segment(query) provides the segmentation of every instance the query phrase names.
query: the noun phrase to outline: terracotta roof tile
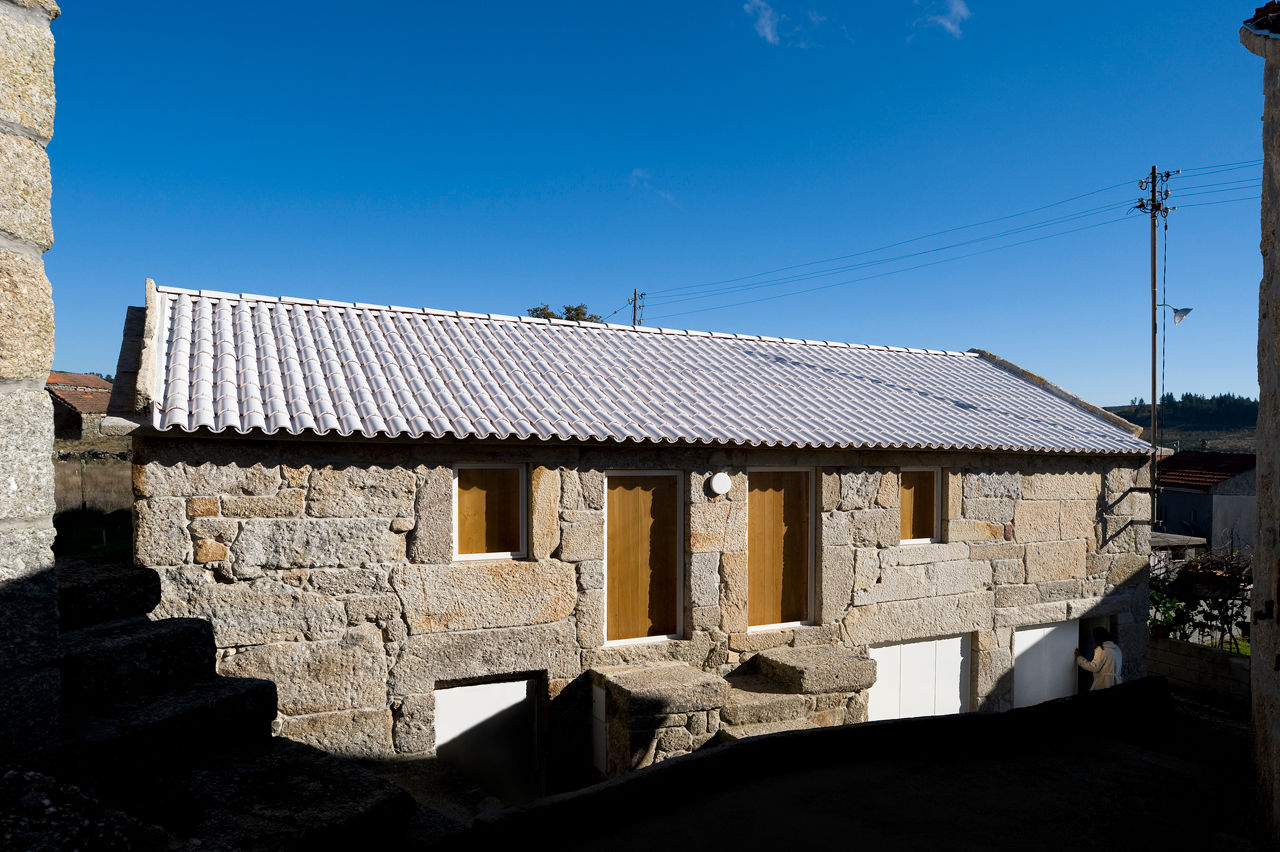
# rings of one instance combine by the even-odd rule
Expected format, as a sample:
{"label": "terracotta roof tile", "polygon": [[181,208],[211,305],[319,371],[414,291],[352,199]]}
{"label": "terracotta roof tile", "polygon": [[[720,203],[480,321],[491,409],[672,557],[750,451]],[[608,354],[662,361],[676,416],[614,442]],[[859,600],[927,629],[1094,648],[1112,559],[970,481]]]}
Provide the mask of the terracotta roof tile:
{"label": "terracotta roof tile", "polygon": [[96,375],[51,371],[46,386],[80,387],[100,389],[110,391],[113,384]]}
{"label": "terracotta roof tile", "polygon": [[1185,451],[1157,460],[1157,482],[1162,487],[1208,491],[1218,484],[1255,468],[1256,456],[1252,453],[1225,453]]}
{"label": "terracotta roof tile", "polygon": [[72,390],[61,388],[50,387],[46,389],[50,394],[82,414],[103,414],[107,413],[110,392],[102,390],[88,391]]}

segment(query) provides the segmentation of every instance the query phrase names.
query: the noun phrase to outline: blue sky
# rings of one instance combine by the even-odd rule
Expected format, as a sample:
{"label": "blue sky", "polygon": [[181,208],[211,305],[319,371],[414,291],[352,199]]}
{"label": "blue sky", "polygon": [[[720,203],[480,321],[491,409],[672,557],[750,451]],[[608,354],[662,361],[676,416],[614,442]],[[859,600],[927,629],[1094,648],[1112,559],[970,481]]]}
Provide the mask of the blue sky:
{"label": "blue sky", "polygon": [[[52,156],[56,247],[45,257],[57,304],[57,368],[113,372],[125,306],[141,302],[145,277],[175,286],[515,314],[537,303],[585,303],[601,314],[623,308],[634,287],[646,292],[645,324],[944,349],[986,348],[1104,405],[1150,396],[1148,221],[1123,209],[1149,167],[1193,170],[1174,178],[1168,247],[1168,299],[1196,311],[1168,335],[1167,390],[1256,395],[1259,167],[1204,169],[1261,158],[1262,62],[1238,45],[1238,26],[1253,4],[1124,2],[1065,7],[984,0],[833,2],[469,3],[264,3],[242,8],[215,4],[67,2],[55,26],[59,104]],[[850,259],[769,274],[769,270],[845,256],[1106,189],[1044,210]],[[778,279],[925,251],[1026,226],[1032,230],[802,281]],[[1095,224],[1099,226],[1013,247],[1008,244]]]}

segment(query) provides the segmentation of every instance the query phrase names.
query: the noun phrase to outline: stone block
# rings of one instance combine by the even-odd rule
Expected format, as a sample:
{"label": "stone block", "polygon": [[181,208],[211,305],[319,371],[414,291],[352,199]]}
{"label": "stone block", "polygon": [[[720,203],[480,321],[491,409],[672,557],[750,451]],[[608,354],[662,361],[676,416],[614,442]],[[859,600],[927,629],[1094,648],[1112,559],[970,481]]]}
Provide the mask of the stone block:
{"label": "stone block", "polygon": [[435,749],[434,724],[434,693],[423,693],[405,696],[399,699],[393,707],[393,726],[392,733],[394,748],[397,753],[406,754],[428,753]]}
{"label": "stone block", "polygon": [[889,547],[897,546],[900,541],[900,524],[898,512],[892,509],[853,510],[850,520],[851,534],[851,543],[860,546]]}
{"label": "stone block", "polygon": [[0,86],[0,122],[24,128],[45,144],[52,138],[56,100],[53,74],[54,62],[54,40],[47,21],[24,15],[0,14]]}
{"label": "stone block", "polygon": [[839,473],[833,469],[824,469],[821,474],[820,485],[821,489],[819,512],[829,512],[837,510],[840,504],[841,478]]}
{"label": "stone block", "polygon": [[306,489],[312,469],[312,465],[303,465],[299,466],[291,465],[282,465],[280,470],[283,486],[290,488],[299,488]]}
{"label": "stone block", "polygon": [[606,596],[604,590],[592,590],[579,594],[574,612],[579,647],[585,648],[601,648],[606,640]]}
{"label": "stone block", "polygon": [[319,569],[308,572],[308,585],[317,592],[327,595],[338,596],[376,594],[390,591],[389,575],[393,566],[373,564],[356,568],[338,569]]}
{"label": "stone block", "polygon": [[1023,605],[1021,606],[995,609],[994,624],[997,628],[1057,623],[1068,619],[1068,607],[1065,601]]}
{"label": "stone block", "polygon": [[384,706],[386,702],[387,665],[380,632],[375,626],[367,624],[349,629],[341,640],[318,642],[286,642],[248,648],[222,659],[218,668],[220,674],[231,677],[253,677],[276,682],[279,712],[292,716],[341,710]]}
{"label": "stone block", "polygon": [[[265,578],[246,583],[211,583],[178,590],[166,584],[162,573],[162,587],[169,614],[208,619],[212,623],[216,645],[221,648],[289,641],[335,639],[345,634],[346,614],[342,602]],[[180,592],[180,597],[174,598],[172,592]]]}
{"label": "stone block", "polygon": [[48,393],[41,389],[16,389],[0,393],[0,433],[4,438],[0,445],[0,520],[21,519],[42,519],[50,517],[54,511],[53,466],[51,456],[53,436],[52,407]]}
{"label": "stone block", "polygon": [[1061,580],[1045,582],[1038,584],[1041,601],[1046,602],[1075,599],[1081,596],[1083,581],[1077,580]]}
{"label": "stone block", "polygon": [[853,541],[850,513],[843,511],[825,512],[821,517],[819,546],[825,547],[833,547],[851,545]]}
{"label": "stone block", "polygon": [[1027,545],[1026,565],[1027,581],[1033,583],[1057,580],[1074,579],[1084,579],[1087,575],[1086,545],[1084,541],[1073,540],[1031,543]]}
{"label": "stone block", "polygon": [[896,546],[879,550],[881,565],[887,567],[898,565],[919,565],[938,562],[949,562],[969,558],[970,550],[968,545],[961,543],[927,543]]}
{"label": "stone block", "polygon": [[659,735],[657,747],[659,751],[675,754],[682,754],[687,753],[693,748],[693,739],[691,733],[684,727],[670,727],[662,730]]}
{"label": "stone block", "polygon": [[304,507],[304,492],[300,489],[284,489],[272,495],[248,496],[230,496],[222,498],[222,514],[227,517],[252,518],[296,517],[301,515]]}
{"label": "stone block", "polygon": [[1020,584],[1025,582],[1026,574],[1022,559],[1012,558],[1010,559],[996,559],[991,561],[993,582],[997,584]]}
{"label": "stone block", "polygon": [[452,563],[443,565],[397,565],[391,572],[391,585],[404,603],[405,618],[411,633],[431,633],[450,630],[466,630],[550,623],[566,618],[573,613],[578,598],[574,566],[568,563],[549,559],[538,561],[502,560]]}
{"label": "stone block", "polygon": [[963,518],[990,523],[1009,523],[1014,521],[1014,500],[1009,498],[966,498],[962,505]]}
{"label": "stone block", "polygon": [[605,554],[604,531],[604,516],[602,512],[583,510],[581,511],[562,511],[561,516],[561,534],[560,547],[555,554],[557,558],[565,562],[579,562],[589,560],[602,560]]}
{"label": "stone block", "polygon": [[967,499],[1007,499],[1016,500],[1022,497],[1020,475],[1016,472],[987,472],[965,473],[963,480],[963,496]]}
{"label": "stone block", "polygon": [[721,560],[720,605],[723,629],[729,632],[745,632],[747,628],[748,557],[746,553],[722,553]]}
{"label": "stone block", "polygon": [[532,556],[536,559],[548,558],[560,546],[560,521],[559,517],[561,484],[561,477],[558,469],[535,465],[531,473],[530,494],[530,521],[533,550]]}
{"label": "stone block", "polygon": [[995,589],[995,607],[1000,608],[1016,607],[1039,603],[1040,597],[1038,586],[1031,584],[1025,585],[1014,585],[1000,586]]}
{"label": "stone block", "polygon": [[969,594],[880,603],[853,607],[844,620],[844,643],[850,645],[864,645],[892,643],[972,632],[981,629],[989,629],[991,625],[994,597],[992,592],[978,592]]}
{"label": "stone block", "polygon": [[343,519],[335,518],[302,518],[298,519],[250,519],[245,521],[232,551],[239,562],[268,569],[290,569],[320,567],[357,567],[369,563],[397,561],[405,557],[404,537],[390,531],[386,519],[370,518]]}
{"label": "stone block", "polygon": [[970,558],[977,560],[1020,559],[1025,556],[1025,545],[1010,543],[983,543],[970,546]]}
{"label": "stone block", "polygon": [[426,564],[440,564],[450,562],[453,558],[454,547],[453,536],[453,482],[451,469],[443,466],[418,468],[418,488],[414,508],[417,524],[413,532],[408,535],[407,553],[410,561]]}
{"label": "stone block", "polygon": [[896,601],[933,596],[935,584],[929,572],[929,566],[921,565],[899,565],[881,568],[875,581],[865,586],[860,582],[854,590],[853,603],[855,607],[887,601]]}
{"label": "stone block", "polygon": [[1097,521],[1097,505],[1095,501],[1063,501],[1060,508],[1060,539],[1082,539],[1089,543],[1091,550],[1095,542],[1095,525]]}
{"label": "stone block", "polygon": [[1107,583],[1117,586],[1141,582],[1146,579],[1149,566],[1148,558],[1132,553],[1124,553],[1117,556],[1107,575]]}
{"label": "stone block", "polygon": [[413,635],[403,642],[400,655],[391,671],[390,682],[395,692],[405,694],[433,691],[437,682],[515,673],[546,671],[550,678],[573,677],[581,673],[579,647],[575,627],[569,620],[551,624],[443,633]]}
{"label": "stone block", "polygon": [[1096,501],[1100,495],[1102,484],[1101,474],[1094,471],[1079,471],[1077,472],[1044,472],[1021,475],[1021,495],[1023,500],[1077,500]]}
{"label": "stone block", "polygon": [[48,155],[39,143],[16,135],[5,133],[0,135],[0,197],[7,202],[0,206],[0,230],[21,241],[33,244],[42,251],[46,251],[53,245],[53,232],[51,218],[51,178]]}
{"label": "stone block", "polygon": [[605,690],[609,702],[632,718],[670,714],[701,712],[722,707],[728,692],[728,684],[723,678],[683,663],[670,663],[645,666],[626,666],[592,669],[592,680]]}
{"label": "stone block", "polygon": [[604,508],[605,476],[603,470],[583,469],[578,472],[584,508],[601,512]]}
{"label": "stone block", "polygon": [[1060,503],[1056,501],[1035,501],[1023,500],[1016,503],[1014,509],[1014,530],[1015,538],[1019,543],[1033,542],[1056,541],[1060,539]]}
{"label": "stone block", "polygon": [[883,508],[891,508],[896,509],[900,507],[900,486],[898,473],[886,471],[881,474],[879,487],[876,498],[876,505]]}
{"label": "stone block", "polygon": [[342,600],[346,610],[348,625],[354,627],[366,624],[376,625],[380,629],[392,628],[389,632],[396,633],[406,632],[402,616],[402,605],[398,596],[390,592],[377,594],[349,596]]}
{"label": "stone block", "polygon": [[1001,524],[995,524],[979,521],[962,519],[946,522],[947,537],[949,541],[960,542],[971,542],[1000,541],[1005,539],[1005,526]]}
{"label": "stone block", "polygon": [[1103,479],[1104,487],[1104,497],[1108,503],[1120,500],[1136,486],[1136,471],[1131,468],[1117,466],[1110,469],[1106,472]]}
{"label": "stone block", "polygon": [[979,697],[984,698],[1002,692],[1011,692],[1012,688],[1011,676],[1013,663],[1012,653],[1009,649],[997,648],[978,652],[977,657],[977,666],[976,689]]}
{"label": "stone block", "polygon": [[794,640],[794,629],[780,629],[778,630],[767,630],[733,633],[729,634],[728,643],[730,650],[741,653],[748,652],[756,652],[781,646],[791,645]]}
{"label": "stone block", "polygon": [[392,742],[392,712],[388,709],[361,709],[283,718],[281,722],[280,735],[341,757],[356,758],[384,757],[394,753]]}
{"label": "stone block", "polygon": [[[216,495],[230,496],[271,494],[278,490],[281,482],[279,465],[259,463],[237,463],[230,459],[192,463],[180,459],[182,449],[192,445],[186,441],[177,441],[173,448],[165,447],[165,438],[158,438],[147,444],[141,465],[135,456],[134,482],[136,495],[142,497],[186,497]],[[146,459],[153,451],[165,456],[165,461]]]}
{"label": "stone block", "polygon": [[877,472],[862,471],[842,472],[841,480],[840,510],[847,511],[869,509],[876,508],[881,484],[881,474]]}
{"label": "stone block", "polygon": [[208,539],[226,544],[233,542],[238,534],[240,526],[240,522],[236,520],[214,516],[210,517],[197,517],[189,522],[187,529],[193,540]]}
{"label": "stone block", "polygon": [[820,552],[818,609],[821,623],[833,623],[841,620],[851,601],[856,579],[857,549],[850,547],[823,547]]}
{"label": "stone block", "polygon": [[207,497],[196,497],[188,499],[186,505],[187,517],[191,519],[216,516],[220,513],[219,502],[217,497]]}
{"label": "stone block", "polygon": [[187,561],[192,549],[192,544],[188,534],[185,503],[182,499],[166,498],[152,498],[135,502],[134,510],[134,557],[136,565],[143,566],[173,565]]}
{"label": "stone block", "polygon": [[1117,614],[1129,610],[1132,602],[1130,594],[1117,592],[1100,598],[1071,601],[1067,602],[1069,619],[1077,619]]}
{"label": "stone block", "polygon": [[579,472],[573,468],[561,468],[557,470],[561,485],[560,508],[569,511],[580,511],[586,508],[582,493]]}
{"label": "stone block", "polygon": [[755,658],[760,674],[776,683],[787,691],[807,694],[857,691],[870,688],[876,680],[876,662],[839,646],[778,647],[762,651]]}
{"label": "stone block", "polygon": [[602,560],[589,560],[576,563],[578,587],[583,591],[597,589],[603,589],[605,585],[604,564]]}
{"label": "stone block", "polygon": [[201,564],[225,560],[229,554],[226,544],[208,539],[200,539],[195,541],[194,548],[194,561]]}
{"label": "stone block", "polygon": [[22,665],[35,665],[55,660],[58,654],[58,591],[54,574],[51,547],[55,533],[50,529],[0,529],[0,612],[5,614],[0,620],[0,671]]}
{"label": "stone block", "polygon": [[[46,380],[53,361],[54,331],[54,311],[50,283],[45,274],[43,260],[0,248],[0,378]],[[44,417],[51,435],[51,414]],[[27,392],[48,397],[42,389]],[[0,94],[5,86],[4,78],[0,77]],[[44,404],[51,406],[46,397]]]}
{"label": "stone block", "polygon": [[700,668],[713,668],[727,661],[727,650],[722,643],[717,645],[707,633],[694,633],[686,640],[614,645],[603,648],[584,650],[581,655],[581,664],[583,669],[625,666],[644,666],[660,663],[681,662]]}
{"label": "stone block", "polygon": [[934,564],[928,567],[929,576],[934,586],[933,594],[943,596],[983,590],[991,586],[993,579],[992,566],[986,562],[961,560]]}
{"label": "stone block", "polygon": [[718,605],[710,607],[695,607],[691,609],[691,622],[689,628],[695,631],[708,631],[720,628],[721,624],[721,613]]}
{"label": "stone block", "polygon": [[336,468],[328,467],[312,470],[307,498],[307,514],[313,517],[389,517],[410,516],[414,514],[414,500],[417,482],[413,472],[402,468],[352,465]]}

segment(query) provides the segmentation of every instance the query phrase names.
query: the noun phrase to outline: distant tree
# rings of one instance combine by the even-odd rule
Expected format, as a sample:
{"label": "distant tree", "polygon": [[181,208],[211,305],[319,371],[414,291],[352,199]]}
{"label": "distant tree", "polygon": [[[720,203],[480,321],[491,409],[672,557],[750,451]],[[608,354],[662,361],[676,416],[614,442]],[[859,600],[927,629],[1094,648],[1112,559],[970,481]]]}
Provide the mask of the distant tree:
{"label": "distant tree", "polygon": [[540,305],[527,309],[527,316],[546,319],[563,319],[572,321],[602,323],[603,319],[600,315],[591,313],[585,304],[569,305],[563,305],[563,313],[558,313],[552,309],[545,302]]}
{"label": "distant tree", "polygon": [[111,374],[105,374],[91,371],[85,374],[95,376],[96,376],[110,382],[114,382],[114,376]]}

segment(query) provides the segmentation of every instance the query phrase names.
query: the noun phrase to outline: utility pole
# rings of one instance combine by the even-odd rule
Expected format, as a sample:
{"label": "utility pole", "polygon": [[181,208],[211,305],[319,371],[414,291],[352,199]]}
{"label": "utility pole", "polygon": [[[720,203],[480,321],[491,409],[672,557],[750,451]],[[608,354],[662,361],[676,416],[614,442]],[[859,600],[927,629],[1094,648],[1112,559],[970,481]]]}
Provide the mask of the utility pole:
{"label": "utility pole", "polygon": [[633,296],[629,301],[632,307],[633,321],[633,327],[639,325],[642,320],[642,300],[646,294],[638,292],[638,289],[633,289]]}
{"label": "utility pole", "polygon": [[1177,172],[1159,172],[1153,164],[1149,177],[1138,182],[1141,190],[1149,190],[1149,197],[1140,200],[1135,208],[1148,213],[1150,218],[1151,336],[1151,392],[1150,433],[1151,452],[1149,461],[1151,485],[1151,526],[1154,531],[1157,514],[1156,466],[1158,449],[1156,442],[1158,417],[1157,378],[1158,297],[1157,284],[1157,229],[1158,221],[1167,217],[1169,209],[1164,203],[1170,195],[1167,186],[1168,179]]}

